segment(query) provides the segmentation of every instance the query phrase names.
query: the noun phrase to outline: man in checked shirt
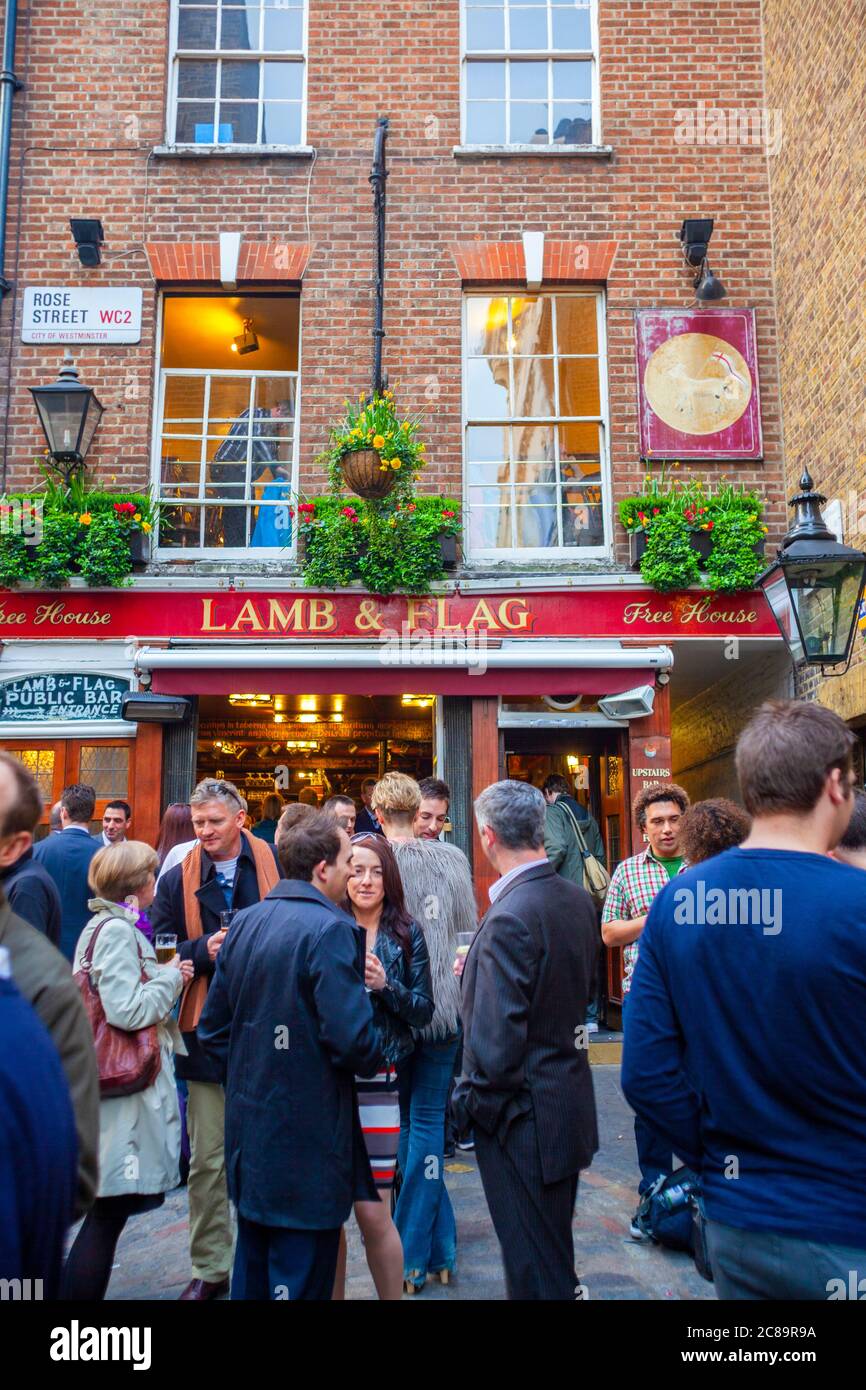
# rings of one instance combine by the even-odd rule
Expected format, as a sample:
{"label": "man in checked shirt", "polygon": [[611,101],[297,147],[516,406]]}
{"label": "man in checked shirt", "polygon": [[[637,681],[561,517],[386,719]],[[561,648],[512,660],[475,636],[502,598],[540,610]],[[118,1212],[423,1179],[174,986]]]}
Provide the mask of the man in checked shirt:
{"label": "man in checked shirt", "polygon": [[[625,1028],[631,981],[639,950],[638,943],[652,902],[658,892],[682,870],[685,862],[680,852],[681,821],[689,805],[688,795],[683,788],[672,782],[655,782],[643,787],[634,799],[633,814],[648,844],[644,850],[619,864],[612,877],[603,911],[601,933],[605,945],[624,947],[623,1014]],[[669,1146],[636,1116],[635,1121],[635,1138],[641,1175],[639,1194],[643,1194],[662,1173],[671,1173],[673,1166]],[[631,1236],[638,1241],[648,1236],[633,1218],[630,1228]]]}

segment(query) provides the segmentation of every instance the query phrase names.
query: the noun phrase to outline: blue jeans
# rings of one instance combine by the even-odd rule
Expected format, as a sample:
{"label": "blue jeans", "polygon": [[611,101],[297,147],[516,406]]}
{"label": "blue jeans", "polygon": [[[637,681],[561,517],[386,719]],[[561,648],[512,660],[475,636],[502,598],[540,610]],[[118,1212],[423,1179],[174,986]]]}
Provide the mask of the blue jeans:
{"label": "blue jeans", "polygon": [[[661,1173],[670,1174],[674,1168],[673,1157],[669,1143],[660,1136],[641,1118],[635,1113],[634,1122],[635,1140],[639,1167],[642,1175],[638,1191],[641,1196],[651,1187]],[[623,1030],[627,1030],[627,1006],[630,994],[626,993],[623,997],[622,1015],[623,1019]]]}
{"label": "blue jeans", "polygon": [[439,1042],[418,1043],[414,1052],[397,1066],[401,1122],[398,1161],[402,1175],[402,1183],[393,1218],[403,1243],[405,1274],[418,1271],[423,1279],[428,1273],[454,1269],[456,1260],[456,1222],[444,1180],[444,1132],[445,1114],[458,1039]]}

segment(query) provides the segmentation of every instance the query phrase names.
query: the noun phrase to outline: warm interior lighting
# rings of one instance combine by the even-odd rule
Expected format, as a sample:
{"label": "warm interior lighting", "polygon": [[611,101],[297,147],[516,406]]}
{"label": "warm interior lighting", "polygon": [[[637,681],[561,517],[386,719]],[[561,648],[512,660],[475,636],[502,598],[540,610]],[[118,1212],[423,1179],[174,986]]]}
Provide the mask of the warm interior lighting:
{"label": "warm interior lighting", "polygon": [[435,697],[433,695],[415,694],[405,694],[401,696],[401,704],[405,707],[427,708],[432,705]]}
{"label": "warm interior lighting", "polygon": [[233,693],[228,696],[230,705],[235,706],[258,708],[270,705],[273,699],[272,695],[264,693]]}
{"label": "warm interior lighting", "polygon": [[332,713],[330,717],[330,722],[338,723],[342,723],[344,717],[342,713]]}
{"label": "warm interior lighting", "polygon": [[299,708],[304,711],[315,711],[317,708],[317,696],[300,696]]}
{"label": "warm interior lighting", "polygon": [[313,723],[318,722],[318,715],[314,713],[300,713],[297,717],[297,722],[306,723]]}

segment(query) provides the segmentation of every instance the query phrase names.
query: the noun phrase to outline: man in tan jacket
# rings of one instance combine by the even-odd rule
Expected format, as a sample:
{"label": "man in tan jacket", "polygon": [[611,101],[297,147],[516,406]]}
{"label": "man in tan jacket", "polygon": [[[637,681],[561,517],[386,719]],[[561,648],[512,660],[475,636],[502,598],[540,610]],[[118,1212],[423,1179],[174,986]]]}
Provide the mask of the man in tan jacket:
{"label": "man in tan jacket", "polygon": [[[76,1216],[82,1216],[94,1202],[98,1180],[99,1111],[99,1082],[91,1028],[68,962],[54,946],[35,928],[13,913],[6,899],[0,893],[0,945],[9,951],[13,978],[22,996],[28,1001],[48,1031],[57,1050],[68,1083],[75,1116],[79,1150]],[[23,841],[18,852],[24,853],[42,813],[42,800],[34,778],[19,761],[7,753],[0,753],[0,855],[15,840]]]}

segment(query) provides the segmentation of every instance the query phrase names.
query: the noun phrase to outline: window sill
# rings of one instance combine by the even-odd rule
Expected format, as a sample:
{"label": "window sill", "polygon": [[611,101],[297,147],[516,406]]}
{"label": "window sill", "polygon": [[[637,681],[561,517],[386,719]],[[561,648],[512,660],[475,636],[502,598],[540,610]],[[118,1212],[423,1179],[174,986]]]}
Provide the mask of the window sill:
{"label": "window sill", "polygon": [[154,147],[151,152],[153,156],[164,158],[189,159],[215,158],[238,158],[245,159],[274,158],[313,159],[316,155],[315,147],[305,145],[274,145],[252,146],[203,145],[194,146],[176,145],[163,145]]}
{"label": "window sill", "polygon": [[452,154],[458,159],[503,158],[523,158],[527,157],[609,159],[613,154],[613,147],[605,145],[540,145],[528,144],[506,145],[460,145],[453,147]]}

